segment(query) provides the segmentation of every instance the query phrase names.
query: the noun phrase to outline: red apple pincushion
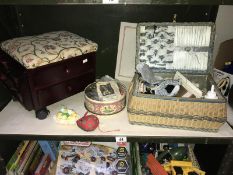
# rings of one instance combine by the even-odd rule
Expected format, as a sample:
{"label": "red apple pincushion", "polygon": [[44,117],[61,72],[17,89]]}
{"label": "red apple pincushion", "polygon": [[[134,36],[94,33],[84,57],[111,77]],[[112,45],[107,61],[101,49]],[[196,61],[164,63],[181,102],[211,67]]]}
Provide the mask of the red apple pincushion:
{"label": "red apple pincushion", "polygon": [[87,111],[82,118],[76,121],[77,125],[82,129],[85,131],[92,131],[96,129],[99,125],[99,119],[95,116],[97,115],[90,114],[92,115],[87,115],[88,113]]}

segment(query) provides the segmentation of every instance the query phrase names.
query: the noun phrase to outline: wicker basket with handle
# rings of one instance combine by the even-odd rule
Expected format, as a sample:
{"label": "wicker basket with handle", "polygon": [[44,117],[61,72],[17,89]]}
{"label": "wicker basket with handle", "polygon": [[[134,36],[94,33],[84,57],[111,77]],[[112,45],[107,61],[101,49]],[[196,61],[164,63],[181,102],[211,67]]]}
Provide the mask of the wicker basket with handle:
{"label": "wicker basket with handle", "polygon": [[[178,97],[157,96],[152,94],[144,94],[139,91],[139,85],[141,77],[138,73],[136,73],[129,88],[128,108],[128,116],[130,124],[140,124],[144,125],[165,127],[174,128],[194,130],[207,131],[216,132],[226,120],[226,101],[217,88],[215,88],[219,99],[190,98]],[[191,70],[183,68],[178,70],[191,80],[199,83],[201,89],[209,90],[212,84],[216,86],[211,76],[212,66],[212,53],[214,33],[214,26],[210,23],[167,23],[139,23],[137,29],[137,50],[136,63],[143,62],[149,65],[155,74],[164,77],[173,77],[176,70],[173,66],[158,67],[163,64],[154,65],[152,60],[157,58],[152,58],[148,61],[141,57],[141,52],[140,48],[142,44],[140,43],[142,27],[144,32],[148,29],[149,30],[154,28],[166,26],[176,27],[177,26],[181,27],[186,26],[190,27],[203,26],[209,27],[211,30],[208,47],[204,46],[200,49],[201,51],[206,50],[208,57],[206,60],[208,62],[205,68],[195,69]],[[155,30],[155,36],[157,34]]]}

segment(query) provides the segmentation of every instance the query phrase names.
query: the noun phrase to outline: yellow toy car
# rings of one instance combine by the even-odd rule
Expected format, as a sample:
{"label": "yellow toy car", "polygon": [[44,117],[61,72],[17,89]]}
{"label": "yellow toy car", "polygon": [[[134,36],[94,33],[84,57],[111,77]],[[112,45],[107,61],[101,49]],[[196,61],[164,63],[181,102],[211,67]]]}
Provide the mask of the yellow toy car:
{"label": "yellow toy car", "polygon": [[196,167],[193,166],[192,162],[188,161],[180,161],[170,160],[172,161],[163,165],[163,166],[166,172],[170,174],[171,175],[205,175],[205,172],[201,170],[200,170]]}

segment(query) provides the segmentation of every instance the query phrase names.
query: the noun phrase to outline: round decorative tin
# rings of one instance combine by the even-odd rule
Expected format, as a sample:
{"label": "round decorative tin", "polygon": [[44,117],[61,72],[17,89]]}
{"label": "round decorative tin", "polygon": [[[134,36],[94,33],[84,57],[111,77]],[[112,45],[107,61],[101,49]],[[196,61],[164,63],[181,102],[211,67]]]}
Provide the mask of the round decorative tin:
{"label": "round decorative tin", "polygon": [[[93,95],[93,93],[96,93],[96,83],[97,82],[90,84],[86,87],[84,91],[85,93],[85,99],[84,104],[87,110],[93,113],[100,115],[109,115],[117,113],[124,109],[124,108],[126,104],[126,88],[122,83],[118,82],[117,83],[117,84],[119,88],[120,96],[119,98],[115,100],[105,101],[101,101],[93,98],[91,95]],[[94,90],[95,92],[93,92]]]}

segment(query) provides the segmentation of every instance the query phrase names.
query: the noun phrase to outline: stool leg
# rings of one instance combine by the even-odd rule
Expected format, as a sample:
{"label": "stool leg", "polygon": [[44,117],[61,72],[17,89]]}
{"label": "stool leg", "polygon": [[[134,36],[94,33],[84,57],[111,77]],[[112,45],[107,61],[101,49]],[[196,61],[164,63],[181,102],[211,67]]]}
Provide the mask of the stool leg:
{"label": "stool leg", "polygon": [[229,144],[224,157],[221,164],[220,168],[218,172],[218,175],[233,175],[233,165],[232,167],[233,163],[233,144]]}
{"label": "stool leg", "polygon": [[6,166],[5,161],[4,159],[3,159],[1,155],[0,156],[0,175],[2,175],[6,174],[5,164]]}
{"label": "stool leg", "polygon": [[48,118],[47,117],[50,112],[46,107],[43,108],[35,111],[36,117],[37,118],[41,120],[46,119],[44,118]]}

